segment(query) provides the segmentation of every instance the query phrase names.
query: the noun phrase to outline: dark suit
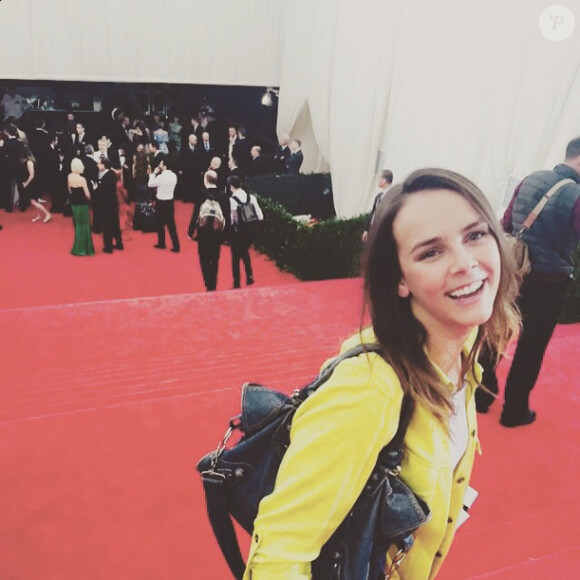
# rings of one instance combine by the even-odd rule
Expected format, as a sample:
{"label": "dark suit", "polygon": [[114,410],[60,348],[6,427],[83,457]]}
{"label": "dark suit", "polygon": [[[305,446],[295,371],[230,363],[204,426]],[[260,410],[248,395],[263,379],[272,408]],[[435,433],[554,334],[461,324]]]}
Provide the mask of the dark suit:
{"label": "dark suit", "polygon": [[166,154],[163,153],[159,151],[157,151],[157,153],[153,155],[149,154],[149,164],[151,168],[151,172],[152,171],[158,166],[161,161],[165,162],[166,158]]}
{"label": "dark suit", "polygon": [[202,189],[203,185],[203,175],[205,168],[205,156],[203,155],[199,143],[192,151],[189,143],[182,151],[181,160],[182,158],[182,172],[180,180],[180,195],[183,200],[191,202],[195,193]]}
{"label": "dark suit", "polygon": [[111,162],[112,168],[116,169],[120,169],[121,168],[119,155],[116,147],[112,145],[108,148],[106,155]]}
{"label": "dark suit", "polygon": [[235,143],[233,149],[233,155],[237,162],[239,166],[246,175],[248,175],[248,167],[250,163],[251,159],[251,153],[250,155],[251,146],[247,138],[241,139],[238,138]]}
{"label": "dark suit", "polygon": [[181,131],[181,149],[188,147],[189,141],[189,135],[195,134],[198,140],[198,147],[202,140],[202,134],[205,130],[200,125],[194,130],[193,126],[189,124],[189,125],[183,127]]}
{"label": "dark suit", "polygon": [[112,241],[115,240],[115,248],[122,249],[123,247],[119,221],[119,209],[116,189],[117,177],[113,170],[107,170],[101,177],[98,184],[97,193],[102,214],[102,220],[104,247],[104,252],[111,253],[113,248]]}
{"label": "dark suit", "polygon": [[268,159],[261,155],[257,157],[252,159],[251,160],[248,167],[248,176],[253,177],[257,176],[264,175],[271,172],[270,164]]}
{"label": "dark suit", "polygon": [[85,131],[81,136],[76,132],[72,134],[72,146],[71,153],[70,157],[78,157],[80,158],[84,156],[84,147],[91,143]]}
{"label": "dark suit", "polygon": [[237,176],[240,180],[242,187],[247,176],[246,175],[239,167],[234,167],[233,169],[229,170],[228,175],[228,177],[235,176]]}
{"label": "dark suit", "polygon": [[49,146],[48,154],[46,159],[47,163],[46,170],[46,184],[47,190],[51,195],[51,212],[59,213],[63,211],[67,189],[66,182],[63,182],[60,170],[60,161],[59,154],[56,148]]}
{"label": "dark suit", "polygon": [[286,173],[287,169],[286,164],[287,159],[291,156],[291,152],[288,146],[283,147],[279,146],[274,156],[274,168],[277,173]]}
{"label": "dark suit", "polygon": [[40,195],[50,192],[49,181],[50,163],[54,158],[53,151],[50,144],[50,138],[48,134],[44,129],[37,128],[29,134],[29,146],[36,160],[35,172],[36,190]]}
{"label": "dark suit", "polygon": [[206,143],[202,141],[198,142],[198,147],[199,147],[204,160],[204,171],[208,169],[210,163],[212,158],[217,155],[216,149],[213,144],[213,141],[209,140],[207,143],[210,149],[206,148]]}
{"label": "dark suit", "polygon": [[12,197],[13,191],[13,186],[19,170],[19,160],[22,143],[16,138],[11,137],[5,140],[4,145],[0,150],[0,155],[2,155],[2,164],[1,162],[2,173],[0,176],[0,206],[5,208],[9,212],[13,211],[13,201]]}
{"label": "dark suit", "polygon": [[[229,231],[230,217],[230,206],[229,199],[225,194],[220,192],[217,188],[209,188],[201,191],[196,201],[194,210],[187,234],[192,237],[197,228],[197,236],[198,252],[201,269],[207,291],[214,291],[217,287],[217,278],[219,261],[221,250],[221,245],[224,239],[224,232]],[[212,229],[198,229],[197,222],[201,205],[207,198],[216,200],[219,204],[225,219],[225,226],[223,231],[215,231]]]}
{"label": "dark suit", "polygon": [[87,185],[91,196],[90,204],[92,209],[92,231],[95,233],[101,233],[103,228],[102,223],[102,210],[101,193],[98,187],[98,174],[99,172],[97,164],[93,157],[84,155],[81,159],[85,167],[83,174],[87,181]]}
{"label": "dark suit", "polygon": [[298,174],[303,161],[303,154],[301,150],[299,150],[296,152],[291,154],[288,158],[286,162],[287,172],[290,174]]}

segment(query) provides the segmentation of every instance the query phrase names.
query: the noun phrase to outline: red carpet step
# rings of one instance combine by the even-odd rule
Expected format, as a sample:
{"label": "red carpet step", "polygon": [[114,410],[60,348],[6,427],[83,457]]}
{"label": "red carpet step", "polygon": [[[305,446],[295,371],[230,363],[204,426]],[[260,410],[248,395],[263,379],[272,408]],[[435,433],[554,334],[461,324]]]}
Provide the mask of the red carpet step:
{"label": "red carpet step", "polygon": [[[195,461],[219,442],[229,418],[238,411],[241,382],[251,379],[287,391],[310,380],[323,360],[335,353],[342,339],[357,329],[360,315],[361,280],[343,280],[232,291],[0,310],[0,371],[2,379],[0,414],[0,547],[1,577],[11,580],[229,579],[209,528]],[[527,428],[508,430],[498,425],[499,403],[480,419],[480,434],[484,454],[477,459],[473,485],[480,493],[469,520],[461,529],[441,576],[445,580],[489,579],[516,580],[533,577],[575,580],[580,562],[580,507],[578,442],[579,325],[557,327],[532,403],[538,412],[538,422]]]}

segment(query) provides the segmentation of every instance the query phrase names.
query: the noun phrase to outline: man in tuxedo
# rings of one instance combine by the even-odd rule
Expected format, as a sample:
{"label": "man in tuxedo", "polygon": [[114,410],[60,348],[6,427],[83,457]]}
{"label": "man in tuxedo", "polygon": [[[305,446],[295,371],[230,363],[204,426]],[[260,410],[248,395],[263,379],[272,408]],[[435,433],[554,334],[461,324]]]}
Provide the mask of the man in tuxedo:
{"label": "man in tuxedo", "polygon": [[166,161],[166,155],[160,151],[157,143],[152,140],[148,145],[148,150],[149,164],[152,170],[156,168],[160,163]]}
{"label": "man in tuxedo", "polygon": [[206,131],[202,132],[201,151],[204,157],[205,169],[209,166],[211,160],[216,154],[216,149],[213,142],[210,138],[210,133]]}
{"label": "man in tuxedo", "polygon": [[75,128],[75,131],[72,136],[73,156],[81,158],[84,154],[84,149],[85,145],[89,144],[89,141],[84,123],[78,121]]}
{"label": "man in tuxedo", "polygon": [[361,238],[363,242],[367,241],[372,222],[377,208],[384,195],[391,186],[393,181],[393,172],[387,169],[382,171],[377,184],[379,190],[377,193],[373,202],[373,206],[366,223]]}
{"label": "man in tuxedo", "polygon": [[203,183],[203,176],[205,157],[202,153],[197,137],[193,132],[188,136],[188,142],[181,152],[181,164],[180,193],[183,201],[191,202],[195,193],[202,189]]}
{"label": "man in tuxedo", "polygon": [[7,136],[0,151],[2,158],[2,173],[0,176],[0,206],[4,208],[7,212],[13,212],[15,181],[19,167],[19,160],[22,144],[17,137],[18,132],[17,127],[10,123],[5,126],[4,132]]}
{"label": "man in tuxedo", "polygon": [[234,156],[229,160],[228,165],[229,171],[227,177],[235,176],[240,179],[241,187],[243,187],[246,176],[240,168],[238,167],[237,160]]}
{"label": "man in tuxedo", "polygon": [[44,119],[39,117],[36,121],[35,128],[29,135],[29,147],[36,160],[35,170],[36,190],[41,196],[50,192],[49,189],[48,177],[50,160],[54,158],[51,148],[51,139],[46,128],[46,124]]}
{"label": "man in tuxedo", "polygon": [[251,157],[251,161],[248,168],[248,175],[253,177],[262,175],[266,174],[270,172],[269,163],[261,153],[261,147],[257,146],[252,146],[250,153]]}
{"label": "man in tuxedo", "polygon": [[285,133],[280,136],[279,141],[279,146],[276,151],[274,155],[274,161],[275,171],[282,174],[287,172],[286,163],[287,160],[291,154],[290,149],[288,145],[290,141],[290,136]]}
{"label": "man in tuxedo", "polygon": [[58,136],[54,133],[49,133],[49,146],[46,161],[46,185],[47,191],[51,196],[51,213],[62,213],[64,206],[66,197],[67,187],[61,178],[61,163],[58,148]]}
{"label": "man in tuxedo", "polygon": [[[103,251],[109,254],[113,253],[113,248],[119,250],[123,250],[123,245],[120,228],[119,219],[119,210],[117,193],[116,189],[117,177],[116,173],[112,169],[111,162],[106,156],[102,156],[97,163],[99,172],[97,192],[100,202],[102,213],[101,217],[102,221],[104,246]],[[113,240],[116,242],[113,247]]]}
{"label": "man in tuxedo", "polygon": [[233,150],[237,141],[237,131],[236,127],[232,125],[228,127],[228,140],[227,161],[231,160],[233,157]]}
{"label": "man in tuxedo", "polygon": [[292,174],[298,174],[303,161],[303,154],[301,150],[301,142],[295,138],[294,140],[290,141],[289,146],[291,153],[286,162],[287,173]]}
{"label": "man in tuxedo", "polygon": [[198,141],[201,139],[201,135],[204,130],[199,121],[197,114],[193,114],[189,119],[189,123],[184,126],[182,130],[182,149],[187,146],[190,134],[193,134],[197,137]]}
{"label": "man in tuxedo", "polygon": [[244,174],[248,175],[248,168],[250,164],[251,158],[250,152],[251,146],[246,136],[246,130],[243,126],[238,129],[238,138],[233,148],[233,157],[235,157],[239,166],[244,173]]}

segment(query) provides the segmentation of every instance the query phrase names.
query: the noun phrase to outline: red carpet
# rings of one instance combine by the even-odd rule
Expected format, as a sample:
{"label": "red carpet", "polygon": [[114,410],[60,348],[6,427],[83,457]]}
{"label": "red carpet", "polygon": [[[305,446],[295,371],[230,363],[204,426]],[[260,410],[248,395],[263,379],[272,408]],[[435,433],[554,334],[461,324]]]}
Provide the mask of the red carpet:
{"label": "red carpet", "polygon": [[[125,250],[108,255],[103,253],[102,235],[93,235],[96,256],[82,257],[70,255],[74,234],[72,219],[56,213],[48,224],[30,222],[36,212],[30,207],[24,214],[17,211],[10,214],[0,211],[0,222],[3,226],[0,236],[0,256],[2,260],[3,282],[0,288],[0,304],[4,307],[32,306],[187,293],[205,291],[198,258],[196,243],[186,238],[193,205],[176,202],[176,220],[182,253],[177,254],[153,248],[157,240],[156,234],[133,231],[123,234]],[[295,278],[278,270],[274,263],[264,256],[253,253],[252,260],[257,286],[270,286],[295,282]],[[230,248],[223,246],[219,265],[218,291],[233,287]]]}
{"label": "red carpet", "polygon": [[[66,236],[70,223],[31,224],[20,215],[0,216],[0,254],[3,266],[0,350],[1,401],[0,410],[0,579],[5,580],[227,580],[229,576],[207,525],[196,460],[219,442],[229,418],[238,411],[240,384],[249,379],[288,391],[310,379],[322,361],[335,352],[341,339],[357,328],[359,317],[360,279],[297,284],[262,257],[256,257],[257,287],[245,290],[189,294],[200,281],[195,244],[187,245],[179,256],[154,250],[152,234],[138,234],[119,255],[76,258],[66,254],[72,239],[59,240],[52,226]],[[440,578],[447,580],[577,579],[580,559],[579,427],[580,398],[578,392],[580,325],[559,326],[549,349],[533,402],[539,416],[535,425],[511,431],[498,426],[499,404],[479,420],[483,454],[477,461],[472,485],[480,492],[468,522],[462,527]],[[220,269],[220,288],[229,287],[230,273]],[[149,278],[139,270],[152,262]],[[58,242],[64,255],[53,256]],[[181,233],[188,216],[181,215]],[[162,297],[128,298],[155,294]]]}

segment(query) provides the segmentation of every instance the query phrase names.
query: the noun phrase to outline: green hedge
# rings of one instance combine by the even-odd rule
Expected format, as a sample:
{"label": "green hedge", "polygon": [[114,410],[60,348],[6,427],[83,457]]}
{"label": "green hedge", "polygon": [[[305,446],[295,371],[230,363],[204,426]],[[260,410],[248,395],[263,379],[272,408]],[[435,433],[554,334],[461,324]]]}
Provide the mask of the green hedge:
{"label": "green hedge", "polygon": [[260,203],[265,217],[256,240],[256,248],[274,260],[279,267],[292,273],[302,280],[318,280],[335,278],[356,277],[359,273],[359,259],[361,248],[360,236],[367,216],[361,216],[347,220],[330,219],[312,226],[297,222],[282,206],[268,199],[260,198]]}
{"label": "green hedge", "polygon": [[[332,219],[310,226],[298,222],[280,205],[268,199],[260,198],[260,204],[264,212],[265,219],[256,240],[256,248],[273,259],[280,268],[290,272],[302,280],[318,280],[359,276],[360,271],[360,256],[362,248],[361,236],[368,214],[346,220]],[[580,246],[577,247],[575,258],[575,271],[574,280],[569,289],[560,319],[562,323],[580,322]]]}

